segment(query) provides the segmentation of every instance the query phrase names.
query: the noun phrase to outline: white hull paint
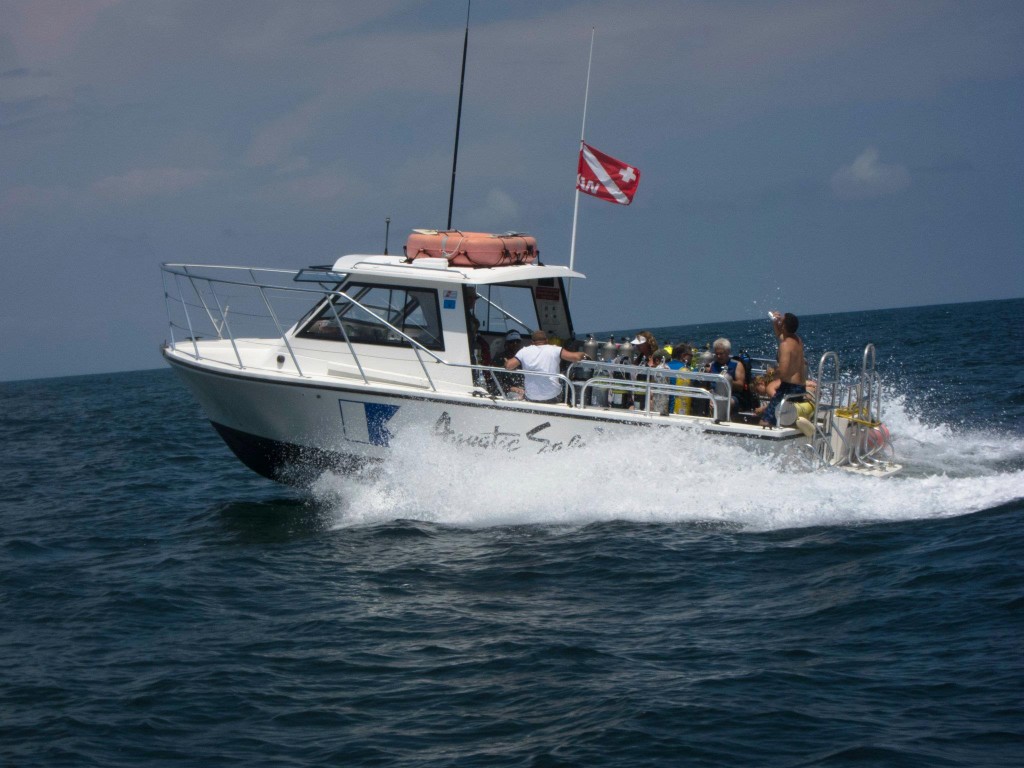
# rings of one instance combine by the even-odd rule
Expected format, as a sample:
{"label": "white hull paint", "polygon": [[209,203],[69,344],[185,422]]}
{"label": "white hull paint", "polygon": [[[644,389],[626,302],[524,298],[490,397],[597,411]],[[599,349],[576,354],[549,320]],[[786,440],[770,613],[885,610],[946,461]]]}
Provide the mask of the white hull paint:
{"label": "white hull paint", "polygon": [[[256,471],[275,479],[289,479],[299,467],[283,465],[308,463],[321,470],[325,462],[344,469],[387,459],[390,450],[401,441],[421,441],[428,437],[468,448],[526,455],[580,448],[594,441],[630,434],[638,427],[679,429],[681,439],[702,439],[704,435],[718,435],[783,444],[803,436],[796,429],[765,429],[737,423],[714,423],[705,418],[644,414],[614,409],[580,409],[561,404],[537,404],[464,395],[417,391],[407,388],[374,386],[294,377],[259,375],[194,361],[165,348],[164,355],[240,459]],[[248,455],[252,452],[277,456]]]}

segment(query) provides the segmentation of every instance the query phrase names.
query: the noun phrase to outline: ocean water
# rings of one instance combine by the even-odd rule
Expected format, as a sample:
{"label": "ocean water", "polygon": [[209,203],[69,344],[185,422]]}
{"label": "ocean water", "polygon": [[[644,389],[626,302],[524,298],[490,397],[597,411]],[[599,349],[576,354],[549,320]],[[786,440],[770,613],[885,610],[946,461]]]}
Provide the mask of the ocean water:
{"label": "ocean water", "polygon": [[[307,490],[282,487],[252,474],[232,456],[168,370],[0,384],[0,766],[20,766],[1021,766],[1024,756],[1024,300],[803,317],[809,357],[833,347],[852,365],[867,338],[878,344],[878,366],[893,384],[885,416],[906,472],[888,480],[801,470],[713,439],[683,441],[659,432],[628,443],[523,459],[424,445],[398,452],[381,473],[354,477],[322,476]],[[655,330],[661,341],[707,341],[725,333],[739,348],[772,350],[767,320]]]}

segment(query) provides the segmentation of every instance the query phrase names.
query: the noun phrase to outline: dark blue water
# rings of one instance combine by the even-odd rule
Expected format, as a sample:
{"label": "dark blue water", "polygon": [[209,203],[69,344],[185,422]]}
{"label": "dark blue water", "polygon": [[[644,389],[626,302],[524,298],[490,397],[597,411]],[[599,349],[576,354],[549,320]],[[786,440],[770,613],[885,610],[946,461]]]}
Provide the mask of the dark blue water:
{"label": "dark blue water", "polygon": [[[847,362],[859,361],[860,339],[873,339],[894,389],[886,416],[907,471],[884,482],[835,472],[792,471],[773,459],[709,440],[680,442],[664,436],[518,462],[449,450],[398,454],[384,473],[370,477],[324,477],[306,492],[278,486],[253,475],[233,458],[168,370],[0,384],[0,765],[16,766],[1018,766],[1024,763],[1024,300],[803,318],[810,357],[837,346]],[[702,342],[724,333],[740,346],[771,348],[766,322],[669,329],[658,338]]]}

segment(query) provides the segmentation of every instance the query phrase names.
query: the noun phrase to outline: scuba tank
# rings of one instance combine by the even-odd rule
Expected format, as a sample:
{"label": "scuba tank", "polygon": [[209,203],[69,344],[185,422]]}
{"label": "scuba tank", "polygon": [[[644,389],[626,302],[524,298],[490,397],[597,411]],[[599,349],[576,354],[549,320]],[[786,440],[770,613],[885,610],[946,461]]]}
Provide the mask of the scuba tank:
{"label": "scuba tank", "polygon": [[[591,335],[584,346],[584,351],[594,360],[609,363],[615,359],[616,349],[613,336],[610,336],[607,342],[601,344]],[[592,405],[604,408],[609,407],[609,391],[605,388],[601,387],[593,389],[590,398]],[[607,376],[607,370],[598,367],[594,367],[589,370],[588,376],[599,377]]]}
{"label": "scuba tank", "polygon": [[[632,402],[632,397],[629,390],[612,389],[611,392],[611,400],[610,405],[614,408],[628,408]],[[618,348],[618,357],[614,359],[620,364],[628,365],[632,364],[633,347],[628,338],[624,337],[623,343]],[[612,373],[612,378],[625,379],[629,378],[629,374],[616,371]]]}
{"label": "scuba tank", "polygon": [[608,341],[601,347],[601,360],[607,362],[611,362],[615,359],[617,352],[617,348],[614,341],[614,337],[610,336]]}

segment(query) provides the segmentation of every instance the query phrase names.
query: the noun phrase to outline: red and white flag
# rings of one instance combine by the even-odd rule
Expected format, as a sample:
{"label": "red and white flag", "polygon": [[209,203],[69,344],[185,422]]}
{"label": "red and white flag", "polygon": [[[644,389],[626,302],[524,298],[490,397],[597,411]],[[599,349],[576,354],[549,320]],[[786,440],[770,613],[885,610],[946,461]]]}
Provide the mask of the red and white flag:
{"label": "red and white flag", "polygon": [[631,203],[639,182],[640,171],[583,143],[581,148],[578,165],[577,189],[587,194],[615,203],[626,205]]}

